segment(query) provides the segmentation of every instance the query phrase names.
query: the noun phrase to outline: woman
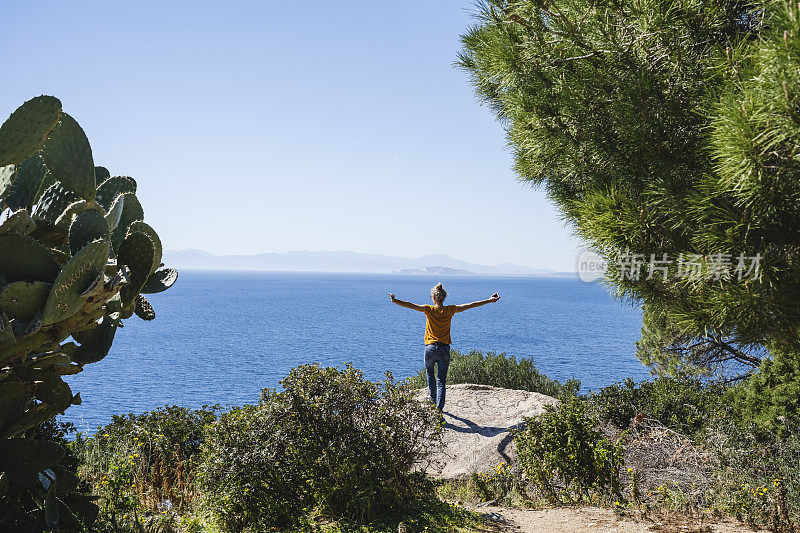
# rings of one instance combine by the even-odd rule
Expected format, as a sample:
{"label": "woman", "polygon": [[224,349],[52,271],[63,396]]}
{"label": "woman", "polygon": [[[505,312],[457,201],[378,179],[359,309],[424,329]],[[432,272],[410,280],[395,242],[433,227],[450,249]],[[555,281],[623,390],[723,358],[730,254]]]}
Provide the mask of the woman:
{"label": "woman", "polygon": [[[447,294],[442,284],[438,283],[431,291],[431,298],[434,305],[419,305],[397,299],[394,294],[389,293],[392,302],[404,307],[425,313],[427,321],[424,340],[425,344],[425,354],[424,359],[431,400],[437,407],[439,411],[443,410],[445,399],[445,387],[447,372],[450,361],[450,327],[452,316],[456,313],[497,301],[500,295],[496,292],[488,299],[465,304],[444,306],[444,301]],[[437,398],[437,387],[434,374],[434,363],[438,368],[438,401]]]}

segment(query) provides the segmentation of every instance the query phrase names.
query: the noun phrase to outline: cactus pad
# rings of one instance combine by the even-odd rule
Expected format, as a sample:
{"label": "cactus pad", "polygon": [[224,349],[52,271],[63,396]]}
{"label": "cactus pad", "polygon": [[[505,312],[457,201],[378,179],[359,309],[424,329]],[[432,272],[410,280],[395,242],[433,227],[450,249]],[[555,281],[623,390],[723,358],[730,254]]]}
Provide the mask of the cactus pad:
{"label": "cactus pad", "polygon": [[0,345],[5,344],[10,344],[16,342],[16,340],[11,323],[8,317],[4,314],[0,314]]}
{"label": "cactus pad", "polygon": [[86,298],[81,295],[105,268],[110,248],[108,241],[99,240],[87,245],[75,254],[70,262],[65,265],[55,281],[49,297],[44,308],[42,320],[44,326],[56,323],[76,313],[85,303]]}
{"label": "cactus pad", "polygon": [[120,291],[123,309],[130,308],[134,301],[149,277],[154,255],[154,246],[152,240],[144,233],[138,231],[128,234],[118,249],[117,258],[119,264],[127,265],[131,272],[130,283],[122,287]]}
{"label": "cactus pad", "polygon": [[2,200],[8,192],[11,186],[16,167],[15,165],[8,165],[6,166],[0,167],[0,208],[4,208]]}
{"label": "cactus pad", "polygon": [[134,306],[134,310],[135,314],[143,320],[147,321],[154,320],[156,316],[155,312],[152,306],[145,296],[140,294],[136,296]]}
{"label": "cactus pad", "polygon": [[43,309],[49,295],[52,285],[48,283],[38,281],[34,282],[19,281],[5,286],[0,294],[0,312],[4,313],[8,316],[19,320],[26,321],[33,319],[39,311]]}
{"label": "cactus pad", "polygon": [[36,154],[16,167],[8,193],[6,197],[6,203],[12,209],[27,209],[30,211],[36,199],[43,191],[41,187],[48,175],[48,171],[40,154]]}
{"label": "cactus pad", "polygon": [[107,355],[112,345],[113,341],[119,323],[118,312],[116,318],[111,314],[106,314],[95,328],[91,330],[74,334],[73,337],[81,344],[70,356],[75,363],[82,365],[93,363],[101,360]]}
{"label": "cactus pad", "polygon": [[31,391],[31,386],[24,382],[16,381],[4,381],[2,390],[0,388],[0,402],[9,401],[7,400],[26,396]]}
{"label": "cactus pad", "polygon": [[0,168],[0,200],[8,193],[8,191],[11,187],[11,183],[14,178],[14,174],[17,170],[17,165],[7,165]]}
{"label": "cactus pad", "polygon": [[101,184],[110,177],[110,173],[107,168],[100,166],[95,166],[95,179],[97,184]]}
{"label": "cactus pad", "polygon": [[54,372],[45,371],[40,374],[35,386],[34,394],[36,398],[61,411],[65,410],[72,402],[72,393],[68,385]]}
{"label": "cactus pad", "polygon": [[[6,434],[15,435],[19,434],[42,423],[58,414],[59,410],[45,403],[31,406],[5,430]],[[31,482],[35,483],[36,476],[31,476],[28,486]]]}
{"label": "cactus pad", "polygon": [[0,470],[16,474],[35,474],[52,466],[61,460],[65,451],[56,443],[51,441],[20,438],[11,438],[3,441],[3,452],[0,456]]}
{"label": "cactus pad", "polygon": [[161,292],[166,290],[174,284],[178,277],[178,270],[171,268],[165,268],[163,269],[157,270],[151,274],[142,289],[141,292],[145,294],[152,294]]}
{"label": "cactus pad", "polygon": [[116,228],[120,220],[124,206],[124,195],[120,195],[115,199],[110,208],[107,209],[106,219],[110,232],[113,232]]}
{"label": "cactus pad", "polygon": [[162,255],[162,244],[160,239],[155,230],[150,226],[142,221],[135,221],[130,224],[127,231],[130,233],[138,231],[146,234],[152,240],[154,247],[154,253],[153,264],[151,268],[151,273],[155,271],[161,265]]}
{"label": "cactus pad", "polygon": [[12,283],[18,281],[38,281],[53,282],[58,275],[60,268],[58,264],[51,256],[49,250],[29,237],[15,233],[11,233],[4,235],[0,235],[0,274],[4,279],[6,283]]}
{"label": "cactus pad", "polygon": [[99,239],[108,240],[110,236],[107,222],[104,216],[96,210],[87,210],[75,217],[69,229],[69,244],[72,255],[74,255],[81,249],[88,244]]}
{"label": "cactus pad", "polygon": [[136,182],[132,178],[125,176],[114,176],[106,179],[98,186],[95,201],[108,211],[110,206],[119,195],[127,193],[136,193]]}
{"label": "cactus pad", "polygon": [[72,256],[68,253],[61,249],[57,248],[49,248],[48,250],[53,258],[58,264],[62,266],[69,262]]}
{"label": "cactus pad", "polygon": [[101,272],[89,286],[82,292],[80,296],[84,298],[91,298],[100,294],[104,290],[106,277],[105,273]]}
{"label": "cactus pad", "polygon": [[26,209],[20,209],[9,216],[0,226],[0,234],[16,233],[26,235],[30,234],[36,227],[36,223],[31,217]]}
{"label": "cactus pad", "polygon": [[62,113],[60,120],[53,129],[45,145],[43,152],[44,162],[56,180],[61,181],[64,186],[85,200],[94,200],[96,188],[91,147],[85,133],[76,121],[66,113]]}
{"label": "cactus pad", "polygon": [[126,285],[130,283],[130,269],[125,265],[120,265],[117,267],[117,271],[114,277],[107,281],[105,284],[106,289],[110,291],[115,291],[119,287]]}
{"label": "cactus pad", "polygon": [[91,204],[85,200],[78,200],[68,206],[56,220],[54,224],[57,230],[61,233],[67,234],[71,225],[73,218],[79,214],[87,210]]}
{"label": "cactus pad", "polygon": [[0,166],[22,162],[40,150],[51,132],[61,117],[61,101],[51,96],[39,96],[25,102],[0,126]]}
{"label": "cactus pad", "polygon": [[[32,208],[37,204],[39,200],[42,196],[56,181],[52,174],[49,170],[46,170],[43,180],[33,198],[33,199],[30,211],[32,212]],[[43,158],[42,161],[43,164]]]}
{"label": "cactus pad", "polygon": [[35,316],[25,325],[24,336],[31,335],[40,331],[43,325],[42,322],[42,316],[41,312],[37,312]]}
{"label": "cactus pad", "polygon": [[65,188],[60,182],[56,182],[43,192],[33,209],[32,215],[35,220],[45,220],[51,223],[55,223],[56,219],[72,204],[80,200],[75,194]]}
{"label": "cactus pad", "polygon": [[132,222],[144,219],[144,213],[142,207],[134,193],[125,193],[123,196],[124,199],[122,212],[118,223],[112,234],[111,240],[115,250],[118,250],[127,233],[128,228]]}

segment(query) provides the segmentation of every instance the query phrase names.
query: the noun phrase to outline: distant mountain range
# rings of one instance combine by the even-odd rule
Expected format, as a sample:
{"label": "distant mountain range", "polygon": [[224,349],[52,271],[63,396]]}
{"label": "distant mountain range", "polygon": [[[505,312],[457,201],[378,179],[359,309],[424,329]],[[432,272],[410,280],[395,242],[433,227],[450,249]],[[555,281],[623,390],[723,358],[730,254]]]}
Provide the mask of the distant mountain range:
{"label": "distant mountain range", "polygon": [[437,266],[431,266],[427,267],[423,267],[414,269],[402,269],[394,273],[400,274],[422,274],[445,275],[476,275],[475,272],[459,269]]}
{"label": "distant mountain range", "polygon": [[[543,276],[566,275],[550,269],[535,268],[507,263],[496,265],[481,265],[458,260],[446,255],[440,254],[411,258],[346,251],[293,251],[281,253],[266,253],[251,255],[214,255],[204,251],[195,249],[173,251],[167,250],[164,254],[164,262],[167,266],[188,269],[225,270],[298,271],[380,273],[407,273],[452,274],[512,275],[521,276]],[[448,269],[452,269],[460,272],[452,272]]]}

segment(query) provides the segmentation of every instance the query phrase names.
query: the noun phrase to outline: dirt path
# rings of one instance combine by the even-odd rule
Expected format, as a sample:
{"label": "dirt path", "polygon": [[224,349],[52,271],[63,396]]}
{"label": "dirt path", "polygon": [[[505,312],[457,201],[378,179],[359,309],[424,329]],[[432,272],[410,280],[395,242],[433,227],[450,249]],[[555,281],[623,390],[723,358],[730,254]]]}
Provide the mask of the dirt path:
{"label": "dirt path", "polygon": [[566,507],[550,509],[532,510],[487,506],[475,510],[486,516],[487,533],[595,533],[603,532],[638,533],[658,531],[668,533],[726,533],[753,532],[754,530],[730,520],[710,520],[701,518],[660,516],[647,519],[636,519],[629,517],[618,517],[612,510],[595,507]]}

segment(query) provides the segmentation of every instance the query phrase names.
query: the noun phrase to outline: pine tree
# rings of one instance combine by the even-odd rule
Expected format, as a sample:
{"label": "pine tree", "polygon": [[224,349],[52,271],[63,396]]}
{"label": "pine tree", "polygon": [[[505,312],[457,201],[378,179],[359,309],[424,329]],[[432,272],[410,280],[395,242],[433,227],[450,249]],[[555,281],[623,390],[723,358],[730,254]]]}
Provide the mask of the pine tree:
{"label": "pine tree", "polygon": [[800,16],[797,5],[783,0],[760,2],[721,0],[491,0],[480,5],[477,24],[465,33],[459,63],[470,75],[481,100],[493,110],[504,127],[515,156],[515,169],[522,181],[543,187],[575,232],[608,260],[608,282],[619,296],[641,304],[644,317],[643,335],[638,347],[640,358],[661,374],[709,372],[734,379],[749,374],[768,358],[776,361],[763,370],[798,367],[776,359],[800,357],[800,150]]}

